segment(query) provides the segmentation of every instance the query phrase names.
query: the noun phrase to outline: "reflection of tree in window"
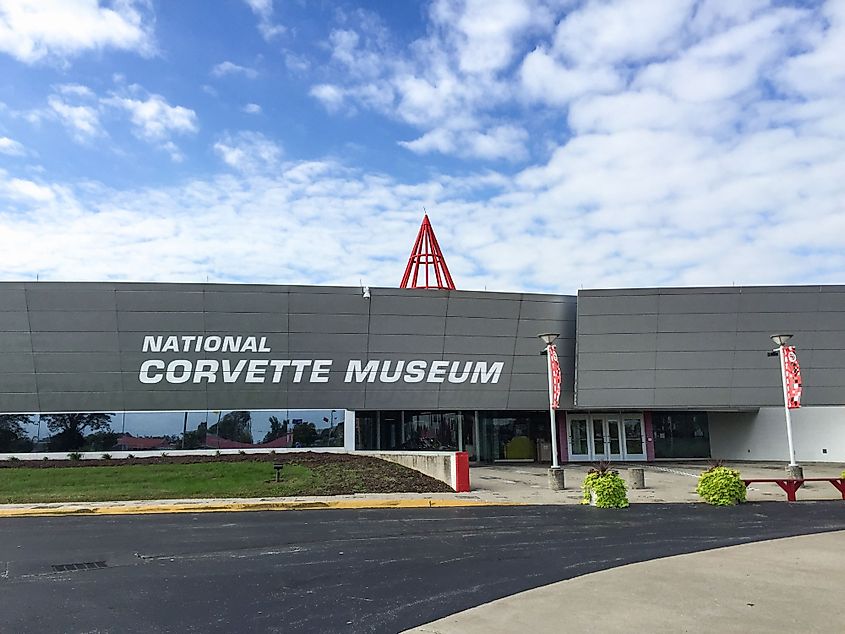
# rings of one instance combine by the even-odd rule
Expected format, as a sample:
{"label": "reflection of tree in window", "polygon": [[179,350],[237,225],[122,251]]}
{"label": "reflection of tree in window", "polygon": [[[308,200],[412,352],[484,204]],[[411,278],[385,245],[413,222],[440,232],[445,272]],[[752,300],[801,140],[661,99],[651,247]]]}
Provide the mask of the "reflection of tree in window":
{"label": "reflection of tree in window", "polygon": [[[47,427],[52,434],[50,441],[50,449],[54,451],[66,451],[77,450],[91,447],[91,451],[110,449],[116,444],[117,435],[112,432],[110,423],[114,414],[100,413],[73,413],[71,414],[50,414],[42,416],[42,420],[46,422]],[[86,437],[83,433],[89,429],[92,433]]]}
{"label": "reflection of tree in window", "polygon": [[253,444],[251,429],[251,415],[249,411],[233,411],[228,413],[220,419],[219,423],[216,423],[209,428],[208,433],[216,435],[222,438],[248,444]]}
{"label": "reflection of tree in window", "polygon": [[28,415],[0,415],[0,452],[28,452],[32,450],[33,445],[32,441],[27,435],[23,426],[31,423],[31,417]]}

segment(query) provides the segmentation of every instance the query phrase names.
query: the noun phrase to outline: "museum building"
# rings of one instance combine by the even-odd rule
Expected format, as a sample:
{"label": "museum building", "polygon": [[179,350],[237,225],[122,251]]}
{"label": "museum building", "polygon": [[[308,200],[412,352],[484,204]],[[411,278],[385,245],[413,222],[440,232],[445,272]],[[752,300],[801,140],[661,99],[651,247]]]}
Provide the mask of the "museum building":
{"label": "museum building", "polygon": [[555,333],[563,383],[557,422],[560,461],[692,459],[781,460],[788,459],[779,360],[769,356],[772,332],[792,333],[805,386],[801,408],[792,411],[796,450],[799,461],[845,461],[845,286],[594,289],[571,295],[466,291],[424,288],[374,288],[232,284],[0,282],[0,424],[25,436],[0,452],[57,450],[57,413],[108,413],[108,425],[79,431],[79,437],[95,446],[142,450],[330,446],[371,450],[465,450],[473,461],[550,461],[551,453],[547,366],[539,333]]}

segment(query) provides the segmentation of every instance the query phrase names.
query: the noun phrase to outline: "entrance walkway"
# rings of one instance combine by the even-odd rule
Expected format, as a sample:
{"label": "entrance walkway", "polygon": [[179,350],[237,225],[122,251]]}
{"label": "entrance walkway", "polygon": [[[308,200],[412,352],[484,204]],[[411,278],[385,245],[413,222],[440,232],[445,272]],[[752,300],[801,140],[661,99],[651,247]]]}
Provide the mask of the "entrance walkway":
{"label": "entrance walkway", "polygon": [[[554,504],[580,503],[582,483],[592,464],[564,464],[566,490],[557,492],[549,490],[547,477],[548,465],[530,464],[498,465],[472,466],[470,470],[471,496],[487,501],[507,503]],[[671,462],[639,463],[617,463],[613,466],[625,477],[630,466],[645,469],[645,489],[627,491],[631,503],[650,503],[701,502],[695,491],[698,477],[709,465],[705,462]],[[744,478],[771,478],[784,476],[784,463],[727,463],[731,467],[739,469]],[[798,500],[828,500],[841,499],[841,495],[830,483],[818,482],[805,485],[798,493]],[[748,501],[786,501],[786,496],[776,484],[753,484],[748,490]],[[804,464],[804,477],[840,477],[845,465],[826,463]]]}
{"label": "entrance walkway", "polygon": [[513,595],[408,631],[418,634],[487,634],[528,631],[538,634],[565,632],[665,632],[712,633],[832,632],[839,631],[845,620],[845,605],[841,598],[841,589],[845,584],[845,530],[748,544],[654,560],[610,569]]}

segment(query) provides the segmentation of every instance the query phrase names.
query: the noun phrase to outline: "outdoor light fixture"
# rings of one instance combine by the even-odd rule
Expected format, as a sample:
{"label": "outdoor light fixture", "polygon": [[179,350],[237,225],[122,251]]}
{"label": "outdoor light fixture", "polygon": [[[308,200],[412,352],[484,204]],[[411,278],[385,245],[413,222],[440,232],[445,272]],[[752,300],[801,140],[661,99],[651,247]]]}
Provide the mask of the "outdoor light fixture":
{"label": "outdoor light fixture", "polygon": [[793,334],[774,334],[770,336],[770,337],[777,346],[783,346],[792,338]]}
{"label": "outdoor light fixture", "polygon": [[559,333],[546,333],[537,335],[546,345],[545,350],[547,358],[548,389],[549,393],[549,408],[551,435],[552,451],[552,469],[559,469],[557,443],[557,431],[554,398],[554,389],[552,361],[552,355],[550,351],[554,341],[559,337]]}
{"label": "outdoor light fixture", "polygon": [[544,334],[539,334],[538,336],[547,346],[552,344],[559,336],[559,333],[546,333]]}

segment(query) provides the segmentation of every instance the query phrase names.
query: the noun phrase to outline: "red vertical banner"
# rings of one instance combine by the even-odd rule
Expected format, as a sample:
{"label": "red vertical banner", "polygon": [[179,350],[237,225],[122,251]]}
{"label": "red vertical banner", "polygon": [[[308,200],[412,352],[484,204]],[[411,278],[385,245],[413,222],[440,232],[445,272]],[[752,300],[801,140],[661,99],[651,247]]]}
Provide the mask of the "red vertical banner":
{"label": "red vertical banner", "polygon": [[561,372],[555,345],[549,345],[548,348],[550,368],[551,368],[552,387],[551,402],[551,407],[555,409],[559,408],[559,404],[561,391]]}
{"label": "red vertical banner", "polygon": [[786,387],[787,408],[792,409],[801,407],[802,385],[802,380],[796,352],[794,346],[783,346],[782,350],[784,373],[784,379]]}

